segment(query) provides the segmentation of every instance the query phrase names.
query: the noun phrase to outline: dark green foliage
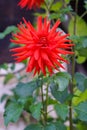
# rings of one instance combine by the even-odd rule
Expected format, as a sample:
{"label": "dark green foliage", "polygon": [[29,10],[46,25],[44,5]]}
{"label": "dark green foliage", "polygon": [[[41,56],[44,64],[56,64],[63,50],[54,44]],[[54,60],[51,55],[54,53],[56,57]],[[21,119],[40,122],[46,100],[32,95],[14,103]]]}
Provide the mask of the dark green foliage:
{"label": "dark green foliage", "polygon": [[56,112],[59,117],[61,117],[62,120],[65,120],[67,116],[69,111],[68,110],[68,106],[64,104],[57,104],[53,107],[55,107]]}
{"label": "dark green foliage", "polygon": [[77,114],[77,118],[82,121],[87,121],[87,101],[83,102],[82,102],[75,107],[75,110]]}
{"label": "dark green foliage", "polygon": [[87,88],[87,77],[86,76],[82,74],[77,72],[75,75],[75,79],[76,83],[77,86],[80,91],[85,91]]}
{"label": "dark green foliage", "polygon": [[4,115],[5,125],[7,126],[9,122],[17,122],[23,110],[23,105],[15,102],[12,102],[10,103],[6,106]]}

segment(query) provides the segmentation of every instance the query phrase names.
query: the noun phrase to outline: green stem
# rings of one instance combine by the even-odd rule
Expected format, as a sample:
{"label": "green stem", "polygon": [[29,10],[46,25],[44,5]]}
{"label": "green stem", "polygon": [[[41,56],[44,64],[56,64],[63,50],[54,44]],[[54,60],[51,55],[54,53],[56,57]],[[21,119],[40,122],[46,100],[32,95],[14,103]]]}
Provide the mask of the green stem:
{"label": "green stem", "polygon": [[41,92],[42,104],[43,105],[42,110],[42,122],[44,126],[46,124],[45,119],[45,111],[44,113],[45,108],[44,103],[44,98],[43,89],[43,85],[42,83]]}
{"label": "green stem", "polygon": [[47,109],[48,105],[48,86],[47,84],[46,93],[46,106],[45,104],[46,108],[45,112],[46,110],[45,115],[45,119],[47,123],[47,117],[48,113]]}
{"label": "green stem", "polygon": [[47,109],[48,105],[48,85],[45,87],[47,87],[46,90],[46,96],[44,97],[46,97],[44,101],[44,99],[43,86],[42,84],[41,91],[42,97],[41,95],[42,99],[42,106],[43,104],[42,113],[42,117],[43,115],[42,121],[43,125],[46,125],[47,123],[47,117],[48,113]]}
{"label": "green stem", "polygon": [[47,4],[45,0],[44,3],[46,7],[46,11],[48,17],[49,15],[49,9]]}
{"label": "green stem", "polygon": [[81,19],[87,14],[87,10],[80,16],[80,20]]}
{"label": "green stem", "polygon": [[[74,22],[74,27],[73,34],[76,35],[77,33],[77,20],[78,6],[78,0],[76,0],[75,9],[76,15],[75,13]],[[74,81],[75,67],[75,54],[72,56],[72,89],[74,85]],[[75,53],[75,47],[73,45],[72,50],[74,53]],[[73,88],[72,91],[73,93]]]}
{"label": "green stem", "polygon": [[49,10],[50,10],[53,4],[54,0],[52,0],[49,6]]}
{"label": "green stem", "polygon": [[[70,92],[70,94],[73,94],[74,82],[75,66],[75,53],[72,57],[72,71],[71,69],[72,73],[71,71],[72,75],[72,82],[70,86],[70,90],[69,88]],[[77,26],[76,22],[77,24],[77,19],[78,5],[78,0],[76,0],[75,7],[75,11],[76,13],[74,19],[74,27],[73,34],[76,35]],[[70,126],[70,130],[73,130],[73,126],[72,113],[72,100],[70,100],[69,105],[69,116]],[[72,47],[72,51],[75,52],[75,47]]]}
{"label": "green stem", "polygon": [[46,10],[47,16],[49,19],[50,11],[50,10],[54,1],[55,0],[52,0],[49,5],[45,2],[47,1],[44,1],[45,7],[46,5]]}

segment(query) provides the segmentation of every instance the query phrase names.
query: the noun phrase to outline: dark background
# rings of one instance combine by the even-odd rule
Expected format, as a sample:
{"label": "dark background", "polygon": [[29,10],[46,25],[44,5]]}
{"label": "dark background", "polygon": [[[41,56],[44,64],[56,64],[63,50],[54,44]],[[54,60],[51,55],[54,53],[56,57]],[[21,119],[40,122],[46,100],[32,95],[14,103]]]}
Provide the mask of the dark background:
{"label": "dark background", "polygon": [[[17,5],[19,1],[20,0],[0,0],[0,32],[3,32],[7,26],[8,27],[10,25],[17,25],[22,19],[23,16],[24,18],[25,16],[26,20],[31,20],[29,21],[33,22],[33,14],[32,16],[33,11],[32,10],[30,11],[31,10],[26,11],[26,9],[22,9],[18,6]],[[9,46],[10,42],[9,39],[11,38],[11,34],[7,36],[2,40],[0,40],[0,64],[7,62],[13,62],[13,58],[12,58],[10,53],[9,50]]]}

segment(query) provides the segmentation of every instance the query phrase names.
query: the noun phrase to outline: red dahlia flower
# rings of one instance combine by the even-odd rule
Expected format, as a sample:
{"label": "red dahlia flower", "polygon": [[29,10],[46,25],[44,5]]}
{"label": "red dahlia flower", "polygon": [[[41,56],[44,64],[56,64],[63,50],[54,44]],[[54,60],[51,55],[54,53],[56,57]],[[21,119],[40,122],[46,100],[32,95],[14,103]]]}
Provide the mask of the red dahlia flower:
{"label": "red dahlia flower", "polygon": [[22,8],[27,7],[30,9],[38,7],[40,7],[40,5],[45,1],[43,0],[20,0],[19,4]]}
{"label": "red dahlia flower", "polygon": [[41,71],[45,76],[46,74],[46,70],[48,70],[50,74],[52,74],[54,69],[58,70],[59,66],[60,67],[64,68],[61,62],[67,62],[65,63],[69,62],[63,58],[62,57],[61,55],[73,54],[74,53],[69,51],[73,44],[69,44],[69,42],[72,42],[68,39],[67,38],[68,34],[63,35],[62,36],[60,31],[57,32],[56,30],[60,23],[59,19],[51,29],[50,26],[50,21],[47,21],[47,18],[45,18],[43,24],[42,21],[42,17],[39,17],[37,21],[37,29],[34,29],[30,22],[28,22],[23,18],[25,25],[21,23],[18,26],[19,32],[18,30],[17,34],[13,34],[14,40],[11,40],[11,42],[13,42],[17,44],[22,44],[22,46],[17,48],[12,49],[13,52],[15,52],[17,53],[13,55],[17,57],[16,59],[19,63],[20,62],[26,59],[29,59],[27,68],[27,72],[32,72],[34,69],[34,76],[38,71],[38,75]]}

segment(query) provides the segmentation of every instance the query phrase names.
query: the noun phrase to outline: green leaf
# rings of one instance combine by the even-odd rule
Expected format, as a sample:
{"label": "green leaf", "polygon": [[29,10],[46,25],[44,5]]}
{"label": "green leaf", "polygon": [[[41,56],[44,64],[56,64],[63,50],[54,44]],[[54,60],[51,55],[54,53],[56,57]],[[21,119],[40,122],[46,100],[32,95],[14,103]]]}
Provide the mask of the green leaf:
{"label": "green leaf", "polygon": [[61,117],[61,119],[65,120],[68,114],[68,106],[64,104],[57,104],[54,106],[56,111],[57,115]]}
{"label": "green leaf", "polygon": [[70,1],[71,0],[66,0],[64,1],[68,4]]}
{"label": "green leaf", "polygon": [[35,119],[39,120],[41,115],[41,110],[42,104],[40,103],[36,103],[38,104],[33,104],[30,106],[30,110],[32,114],[32,115]]}
{"label": "green leaf", "polygon": [[[86,36],[87,34],[87,25],[85,21],[78,16],[77,19],[77,24],[76,22],[77,26],[76,30],[77,32],[77,36]],[[73,30],[74,22],[75,21],[71,20],[69,26],[69,32],[72,36],[73,34]],[[85,31],[82,31],[83,30]]]}
{"label": "green leaf", "polygon": [[7,70],[8,69],[8,65],[5,63],[1,65],[0,64],[0,68]]}
{"label": "green leaf", "polygon": [[43,127],[39,124],[31,124],[24,129],[25,130],[44,130],[42,129]]}
{"label": "green leaf", "polygon": [[62,8],[60,11],[61,14],[65,14],[71,11],[72,11],[72,9],[70,5],[65,8]]}
{"label": "green leaf", "polygon": [[87,128],[87,124],[83,122],[79,122],[76,127],[79,129],[77,130],[86,130]]}
{"label": "green leaf", "polygon": [[83,92],[82,92],[78,90],[73,94],[77,95],[73,98],[73,103],[74,105],[78,105],[78,104],[87,100],[87,90]]}
{"label": "green leaf", "polygon": [[55,123],[56,129],[57,130],[67,130],[66,126],[61,122],[60,121]]}
{"label": "green leaf", "polygon": [[78,56],[76,60],[77,63],[80,64],[84,63],[86,61],[86,57],[80,56]]}
{"label": "green leaf", "polygon": [[77,44],[82,42],[83,37],[75,35],[71,35],[70,37],[69,35],[69,39],[74,40],[72,41],[76,44],[77,42]]}
{"label": "green leaf", "polygon": [[56,130],[56,126],[55,125],[51,123],[51,124],[46,125],[44,128],[44,130]]}
{"label": "green leaf", "polygon": [[70,74],[69,74],[65,72],[59,72],[53,76],[53,79],[54,83],[58,85],[58,90],[60,91],[64,91],[65,88],[68,87],[69,82],[71,78]]}
{"label": "green leaf", "polygon": [[38,81],[39,82],[33,81],[32,81],[28,83],[22,83],[22,82],[18,84],[14,90],[14,92],[18,97],[25,98],[31,96],[32,96],[33,93],[36,88],[40,87],[40,82]]}
{"label": "green leaf", "polygon": [[87,52],[86,54],[87,48],[87,37],[85,36],[71,36],[70,38],[72,39],[75,44],[75,49],[77,52],[77,56],[79,56],[87,58]]}
{"label": "green leaf", "polygon": [[87,121],[87,101],[86,101],[84,102],[83,102],[79,104],[75,107],[75,110],[77,114],[77,118],[81,120],[82,121]]}
{"label": "green leaf", "polygon": [[15,64],[14,62],[12,65],[11,63],[11,67],[10,67],[12,71],[14,70],[16,65]]}
{"label": "green leaf", "polygon": [[[33,104],[35,99],[31,96],[31,97],[26,98],[24,104],[24,110],[30,113],[29,107]],[[21,103],[23,104],[22,101]],[[21,102],[21,99],[20,100]]]}
{"label": "green leaf", "polygon": [[67,130],[63,123],[61,122],[54,122],[56,123],[51,123],[47,124],[44,128],[44,130]]}
{"label": "green leaf", "polygon": [[59,72],[54,75],[53,74],[53,78],[57,77],[55,78],[62,77],[67,78],[69,81],[71,79],[71,75],[69,73],[65,72]]}
{"label": "green leaf", "polygon": [[57,2],[53,4],[50,10],[53,11],[58,11],[62,6],[62,2],[60,1],[61,2]]}
{"label": "green leaf", "polygon": [[85,78],[84,83],[84,87],[87,88],[87,78]]}
{"label": "green leaf", "polygon": [[59,122],[54,122],[56,123],[50,123],[45,126],[43,126],[39,124],[31,124],[24,129],[25,130],[61,130],[59,129],[63,130],[67,130],[63,123]]}
{"label": "green leaf", "polygon": [[75,75],[75,78],[77,86],[80,91],[84,91],[86,88],[84,85],[85,77],[86,79],[85,75],[82,74],[77,72]]}
{"label": "green leaf", "polygon": [[84,48],[87,48],[87,37],[84,37],[82,41],[82,44]]}
{"label": "green leaf", "polygon": [[10,43],[9,45],[9,49],[12,48],[17,47],[17,45],[13,43]]}
{"label": "green leaf", "polygon": [[60,76],[59,75],[58,80],[57,78],[55,82],[58,83],[58,90],[60,91],[64,91],[65,88],[68,87],[69,82],[70,81],[65,78]]}
{"label": "green leaf", "polygon": [[57,19],[61,18],[59,14],[55,13],[51,13],[49,16],[50,19]]}
{"label": "green leaf", "polygon": [[87,48],[83,48],[78,50],[80,56],[86,57],[87,59]]}
{"label": "green leaf", "polygon": [[51,92],[54,98],[62,103],[63,103],[67,100],[69,96],[67,88],[63,91],[58,91],[58,86],[54,85],[56,84],[52,84],[50,85],[51,91]]}
{"label": "green leaf", "polygon": [[23,110],[23,106],[22,105],[17,103],[18,102],[14,103],[12,102],[10,103],[6,106],[4,116],[5,124],[7,127],[8,123],[13,122],[17,122]]}
{"label": "green leaf", "polygon": [[17,31],[17,27],[16,27],[12,25],[12,26],[7,27],[4,32],[1,32],[0,35],[0,39],[6,38],[4,37],[12,32],[16,32]]}
{"label": "green leaf", "polygon": [[[57,9],[53,7],[56,6],[58,8],[58,6],[56,4],[56,2],[54,6],[52,6],[52,11],[54,12],[50,13],[49,18],[52,19],[57,19],[55,20],[60,19],[62,21],[66,20],[65,19],[64,15],[69,12],[73,10],[72,9],[71,6],[69,6],[65,8]],[[59,2],[58,1],[58,3],[59,3]]]}
{"label": "green leaf", "polygon": [[0,39],[4,39],[5,36],[4,33],[0,33]]}
{"label": "green leaf", "polygon": [[52,105],[57,103],[58,102],[50,97],[48,99],[48,105]]}
{"label": "green leaf", "polygon": [[5,94],[0,98],[0,102],[3,102],[8,96],[9,95]]}
{"label": "green leaf", "polygon": [[6,75],[4,80],[4,84],[7,84],[13,77],[14,79],[14,74],[10,73]]}
{"label": "green leaf", "polygon": [[45,19],[46,15],[45,13],[36,13],[38,12],[34,13],[34,16],[42,16],[43,19],[44,17]]}

